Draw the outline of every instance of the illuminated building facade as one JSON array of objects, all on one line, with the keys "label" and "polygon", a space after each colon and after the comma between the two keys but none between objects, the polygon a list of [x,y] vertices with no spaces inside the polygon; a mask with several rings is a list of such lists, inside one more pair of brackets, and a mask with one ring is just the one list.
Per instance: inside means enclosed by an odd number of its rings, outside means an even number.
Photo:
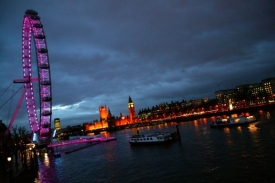
[{"label": "illuminated building facade", "polygon": [[267,102],[274,102],[275,92],[275,78],[269,78],[262,80],[263,85],[265,93],[266,93],[266,95],[267,99],[266,97]]},{"label": "illuminated building facade", "polygon": [[119,117],[116,117],[111,114],[110,109],[107,109],[106,105],[104,106],[100,106],[99,109],[99,113],[100,119],[99,121],[95,120],[91,123],[84,123],[84,124],[86,131],[90,131],[100,129],[111,127],[122,126],[130,124],[134,124],[134,123],[138,122],[138,119],[135,112],[135,108],[134,103],[129,95],[128,104],[129,116],[122,115],[121,112]]},{"label": "illuminated building facade", "polygon": [[238,107],[242,107],[261,104],[267,103],[265,95],[266,95],[264,90],[263,83],[255,83],[253,84],[249,84],[237,86],[237,105]]},{"label": "illuminated building facade", "polygon": [[129,123],[131,124],[135,122],[136,122],[136,117],[134,104],[130,96],[129,97],[128,103],[129,117]]},{"label": "illuminated building facade", "polygon": [[61,123],[59,118],[55,118],[54,121],[54,126],[56,131],[60,130],[61,128]]},{"label": "illuminated building facade", "polygon": [[95,122],[95,127],[96,129],[101,128],[108,128],[108,111],[106,105],[104,106],[100,106],[99,109],[100,120],[99,122]]},{"label": "illuminated building facade", "polygon": [[249,105],[254,105],[263,104],[267,102],[266,100],[266,96],[263,85],[261,84],[263,83],[257,83],[259,84],[254,84],[253,87],[249,88],[248,93],[248,99],[247,99],[249,103]]},{"label": "illuminated building facade", "polygon": [[236,94],[237,94],[235,89],[231,89],[227,90],[222,90],[215,92],[217,100],[219,105],[222,104],[229,104],[229,100],[231,101],[235,101],[236,99]]},{"label": "illuminated building facade", "polygon": [[233,108],[245,107],[246,106],[257,105],[275,102],[274,100],[275,94],[275,78],[270,78],[266,79],[263,79],[261,83],[247,84],[237,86],[236,89],[225,90],[215,91],[217,102],[219,105],[226,104],[224,105],[229,105],[229,100],[233,106]]},{"label": "illuminated building facade", "polygon": [[100,106],[99,108],[100,122],[107,122],[108,113],[106,105],[104,106]]},{"label": "illuminated building facade", "polygon": [[84,123],[85,129],[86,131],[90,131],[100,129],[108,128],[108,118],[110,117],[110,113],[109,115],[108,112],[106,105],[105,106],[101,106],[99,107],[99,111],[100,121],[94,120],[93,123]]},{"label": "illuminated building facade", "polygon": [[231,89],[227,90],[222,90],[215,92],[218,105],[220,106],[221,110],[229,110],[227,109],[232,110],[233,108],[233,104],[235,100],[236,102],[237,98],[237,93],[236,89]]},{"label": "illuminated building facade", "polygon": [[138,119],[140,119],[142,121],[146,121],[149,117],[150,115],[151,117],[151,110],[148,108],[146,109],[139,110],[138,115]]},{"label": "illuminated building facade", "polygon": [[121,112],[119,117],[115,119],[115,126],[120,126],[127,125],[129,122],[129,118],[128,117],[123,115],[122,116]]}]

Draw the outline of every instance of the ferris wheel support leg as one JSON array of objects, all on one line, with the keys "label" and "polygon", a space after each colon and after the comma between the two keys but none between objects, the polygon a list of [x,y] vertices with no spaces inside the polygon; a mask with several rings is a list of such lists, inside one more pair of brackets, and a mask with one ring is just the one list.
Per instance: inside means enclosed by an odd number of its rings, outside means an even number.
[{"label": "ferris wheel support leg", "polygon": [[14,113],[7,129],[6,133],[7,135],[10,131],[12,127],[17,116],[21,105],[25,94],[26,89],[24,88],[23,92],[22,93],[20,98],[16,107],[16,109]]}]

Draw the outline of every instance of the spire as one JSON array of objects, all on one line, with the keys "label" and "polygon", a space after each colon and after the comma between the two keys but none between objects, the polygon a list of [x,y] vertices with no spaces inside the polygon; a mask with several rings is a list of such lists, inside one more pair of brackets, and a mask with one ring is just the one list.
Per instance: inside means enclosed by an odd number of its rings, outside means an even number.
[{"label": "spire", "polygon": [[131,98],[129,94],[129,102],[127,103],[133,103]]}]

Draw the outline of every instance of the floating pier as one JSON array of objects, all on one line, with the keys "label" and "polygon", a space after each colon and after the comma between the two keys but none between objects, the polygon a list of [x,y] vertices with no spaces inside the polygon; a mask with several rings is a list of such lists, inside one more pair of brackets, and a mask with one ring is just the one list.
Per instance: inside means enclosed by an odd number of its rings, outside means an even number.
[{"label": "floating pier", "polygon": [[58,142],[49,144],[49,145],[46,147],[51,148],[59,146],[69,145],[83,143],[100,142],[98,143],[103,142],[113,141],[117,139],[114,137],[92,137],[90,138],[85,138],[70,140]]},{"label": "floating pier", "polygon": [[97,142],[90,144],[84,147],[79,148],[68,151],[65,152],[65,154],[69,154],[73,152],[75,152],[82,149],[95,145],[100,143],[102,142]]}]

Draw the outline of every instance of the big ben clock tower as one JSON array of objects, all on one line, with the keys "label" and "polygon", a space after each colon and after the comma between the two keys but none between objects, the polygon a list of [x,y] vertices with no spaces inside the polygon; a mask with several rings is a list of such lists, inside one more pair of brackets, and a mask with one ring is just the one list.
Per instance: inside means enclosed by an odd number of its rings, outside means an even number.
[{"label": "big ben clock tower", "polygon": [[136,115],[135,112],[134,104],[130,96],[129,97],[128,106],[130,118],[129,121],[131,123],[135,122]]}]

